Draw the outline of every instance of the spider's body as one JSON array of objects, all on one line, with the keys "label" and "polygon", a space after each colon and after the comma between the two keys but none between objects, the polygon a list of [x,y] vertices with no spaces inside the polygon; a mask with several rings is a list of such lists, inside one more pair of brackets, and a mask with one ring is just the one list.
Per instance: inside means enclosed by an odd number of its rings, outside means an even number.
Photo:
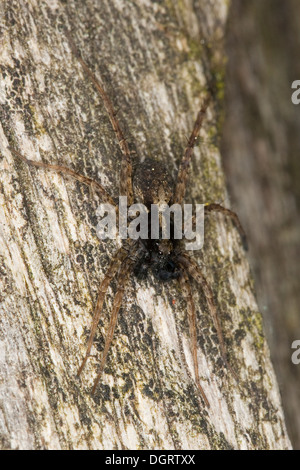
[{"label": "spider's body", "polygon": [[[219,340],[221,357],[229,370],[236,376],[227,359],[227,354],[213,293],[197,263],[181,247],[180,241],[174,238],[171,220],[170,233],[170,239],[162,239],[161,234],[155,239],[126,240],[112,259],[104,278],[100,283],[98,296],[88,342],[86,354],[78,371],[78,376],[87,362],[93,343],[107,291],[112,280],[117,276],[117,291],[114,299],[108,331],[98,373],[93,388],[94,392],[103,372],[108,352],[112,341],[118,314],[130,275],[132,271],[138,278],[144,278],[151,272],[159,282],[177,282],[186,301],[193,356],[195,379],[197,386],[206,405],[210,405],[200,384],[197,353],[196,314],[196,307],[193,299],[191,283],[193,281],[201,287],[205,295],[207,303]],[[174,183],[168,171],[162,164],[155,160],[147,159],[138,167],[132,179],[132,170],[131,157],[128,145],[124,137],[111,102],[103,87],[81,57],[70,37],[69,43],[73,52],[77,57],[83,69],[94,84],[102,98],[119,143],[122,154],[120,178],[120,196],[127,196],[128,207],[134,202],[144,204],[150,212],[151,204],[183,204],[188,178],[188,172],[195,142],[198,136],[210,99],[208,95],[199,112],[178,170],[177,181]],[[12,152],[28,164],[42,168],[47,168],[63,174],[69,175],[86,184],[99,193],[102,199],[116,206],[113,199],[99,183],[64,166],[46,164],[29,160],[11,147]],[[217,204],[205,205],[205,214],[215,211],[224,213],[232,219],[239,231],[245,244],[245,235],[238,218],[235,213]],[[151,221],[149,216],[148,229],[151,234]]]},{"label": "spider's body", "polygon": [[136,202],[144,204],[150,211],[151,204],[168,204],[172,197],[174,189],[174,182],[165,166],[160,162],[153,159],[147,158],[139,166],[135,172],[133,178],[133,189]]},{"label": "spider's body", "polygon": [[175,254],[175,250],[179,240],[175,240],[173,236],[173,227],[171,219],[170,239],[162,239],[160,230],[159,239],[151,239],[151,218],[150,213],[152,204],[169,204],[174,190],[174,182],[165,166],[153,159],[147,158],[138,168],[133,177],[133,189],[136,202],[144,204],[149,211],[148,224],[148,239],[140,241],[144,249],[141,257],[134,268],[134,273],[141,279],[147,277],[149,270],[159,281],[168,281],[180,278],[180,268],[176,265]]},{"label": "spider's body", "polygon": [[[174,253],[174,240],[148,240],[146,241],[141,241],[144,248],[144,251],[134,268],[134,272],[139,279],[144,279],[150,271],[159,281],[170,281],[174,279],[178,279],[180,276],[180,269],[176,262],[176,256]],[[168,245],[168,252],[161,251]]]}]

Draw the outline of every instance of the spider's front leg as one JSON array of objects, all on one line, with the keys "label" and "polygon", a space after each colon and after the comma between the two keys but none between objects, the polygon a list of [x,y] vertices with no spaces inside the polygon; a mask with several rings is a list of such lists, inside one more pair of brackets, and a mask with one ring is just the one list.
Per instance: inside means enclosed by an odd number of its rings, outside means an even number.
[{"label": "spider's front leg", "polygon": [[236,373],[228,361],[227,356],[227,352],[222,331],[220,321],[218,316],[213,294],[212,290],[201,270],[197,263],[190,257],[185,253],[178,255],[178,262],[188,273],[202,288],[205,295],[209,310],[213,320],[214,325],[216,329],[219,342],[220,346],[221,356],[225,365],[238,382],[238,377]]},{"label": "spider's front leg", "polygon": [[183,268],[182,275],[178,280],[179,283],[187,303],[187,307],[189,327],[190,336],[192,341],[192,350],[194,366],[195,376],[195,381],[198,388],[204,401],[208,408],[211,406],[200,383],[199,374],[199,370],[197,354],[197,341],[196,318],[196,310],[195,305],[192,294],[189,277]]},{"label": "spider's front leg", "polygon": [[111,282],[115,276],[123,262],[128,255],[128,252],[122,246],[116,253],[112,260],[106,273],[100,285],[98,293],[96,306],[94,311],[90,333],[87,345],[86,353],[84,358],[78,370],[77,375],[80,375],[89,357],[100,318],[106,293]]},{"label": "spider's front leg", "polygon": [[94,394],[104,369],[105,364],[107,356],[113,337],[114,331],[116,326],[118,313],[120,309],[125,290],[129,281],[129,277],[137,261],[141,248],[139,250],[134,242],[131,251],[121,265],[121,266],[117,282],[117,291],[114,300],[107,335],[105,340],[105,344],[103,353],[98,372],[92,390],[92,394]]}]

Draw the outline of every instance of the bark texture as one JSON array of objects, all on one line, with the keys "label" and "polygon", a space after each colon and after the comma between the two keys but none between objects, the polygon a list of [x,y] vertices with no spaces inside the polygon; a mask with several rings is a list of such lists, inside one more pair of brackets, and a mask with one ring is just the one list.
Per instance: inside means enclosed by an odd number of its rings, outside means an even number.
[{"label": "bark texture", "polygon": [[185,302],[179,289],[174,284],[160,284],[150,276],[144,283],[132,278],[119,318],[118,326],[101,383],[94,397],[90,392],[103,344],[113,296],[117,286],[113,283],[107,299],[92,356],[80,380],[75,375],[84,354],[86,339],[100,281],[116,246],[114,242],[100,242],[96,235],[96,208],[99,202],[82,184],[47,171],[30,168],[10,154],[9,144],[29,158],[63,164],[98,180],[114,197],[118,197],[119,148],[100,99],[71,52],[63,32],[65,25],[92,69],[101,76],[107,91],[119,111],[118,117],[134,153],[135,167],[144,156],[160,159],[175,178],[176,170],[208,83],[213,83],[215,92],[202,133],[204,142],[195,152],[186,202],[228,202],[217,142],[222,107],[224,62],[222,46],[227,14],[227,2],[171,1],[45,1],[2,1],[1,20],[0,234],[1,329],[0,344],[0,430],[2,448],[46,449],[285,449],[290,447],[281,406],[279,393],[255,297],[249,266],[237,232],[230,222],[212,214],[207,222],[205,245],[201,253],[194,253],[213,289],[231,364],[240,378],[238,384],[223,366],[216,334],[201,290],[193,285],[194,298],[197,305],[199,371],[201,382],[211,405],[209,411],[201,404],[193,380],[192,356]]},{"label": "bark texture", "polygon": [[300,45],[300,3],[293,0],[284,2],[268,0],[260,2],[234,0],[229,14],[227,54],[228,53],[226,115],[224,127],[223,161],[235,207],[243,218],[250,241],[250,259],[254,274],[259,306],[263,313],[273,361],[278,378],[289,432],[294,448],[300,449],[300,365],[293,364],[291,357],[294,351],[291,347],[293,342],[300,339],[300,184],[300,142],[299,138],[300,120],[300,105],[296,106],[291,102],[292,82],[300,77],[299,49]]}]

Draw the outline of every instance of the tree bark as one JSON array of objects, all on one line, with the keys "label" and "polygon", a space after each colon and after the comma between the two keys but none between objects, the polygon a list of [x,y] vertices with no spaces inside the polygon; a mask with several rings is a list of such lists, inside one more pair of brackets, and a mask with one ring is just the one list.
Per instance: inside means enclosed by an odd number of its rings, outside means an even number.
[{"label": "tree bark", "polygon": [[119,316],[118,325],[102,379],[95,395],[90,395],[103,345],[113,298],[117,285],[113,283],[107,299],[90,360],[81,377],[75,375],[83,356],[98,288],[116,246],[113,241],[103,243],[97,238],[95,213],[99,200],[82,184],[49,171],[31,168],[11,154],[9,144],[28,158],[68,166],[98,181],[117,199],[121,154],[102,102],[71,51],[64,32],[66,26],[80,51],[94,72],[100,76],[118,112],[118,117],[133,152],[135,168],[143,157],[151,157],[163,162],[175,178],[180,159],[208,85],[214,84],[214,95],[202,133],[203,143],[195,150],[186,202],[228,202],[218,146],[212,143],[218,138],[222,105],[224,67],[222,46],[227,14],[227,2],[220,0],[216,2],[123,2],[119,0],[108,2],[37,2],[32,1],[4,2],[1,11],[1,109],[0,258],[1,304],[0,419],[2,448],[37,449],[290,449],[280,401],[280,397],[256,301],[249,266],[236,229],[220,215],[210,216],[205,227],[205,244],[202,251],[194,254],[213,289],[231,364],[239,376],[238,384],[222,363],[218,341],[202,291],[193,283],[194,299],[197,305],[199,377],[212,407],[208,409],[201,403],[193,379],[194,375],[186,309],[182,294],[174,283],[160,284],[150,275],[146,281],[139,281],[132,276]]},{"label": "tree bark", "polygon": [[264,314],[264,320],[272,357],[279,382],[288,429],[294,448],[300,449],[300,415],[298,410],[300,399],[300,366],[292,362],[292,343],[300,338],[300,194],[299,190],[300,170],[300,142],[299,138],[300,120],[299,105],[295,106],[291,100],[292,82],[300,77],[300,64],[298,58],[300,43],[300,2],[289,0],[285,2],[269,0],[258,2],[234,0],[229,14],[227,51],[228,57],[226,91],[226,115],[224,127],[223,160],[235,208],[243,217],[249,240],[251,265],[253,269],[259,305]]}]

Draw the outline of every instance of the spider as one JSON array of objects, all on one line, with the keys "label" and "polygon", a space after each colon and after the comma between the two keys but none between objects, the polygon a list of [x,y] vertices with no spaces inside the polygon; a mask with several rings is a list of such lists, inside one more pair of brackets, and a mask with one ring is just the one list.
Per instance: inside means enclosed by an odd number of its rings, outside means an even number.
[{"label": "spider", "polygon": [[[113,279],[117,276],[117,290],[115,295],[103,352],[96,378],[93,385],[92,394],[94,394],[102,375],[115,330],[118,314],[131,272],[139,278],[145,278],[150,271],[159,282],[177,282],[186,301],[190,336],[191,338],[195,383],[206,406],[211,407],[200,383],[197,353],[196,318],[196,308],[193,298],[191,280],[202,288],[217,333],[221,356],[225,365],[237,380],[236,373],[228,362],[226,349],[212,289],[202,272],[198,264],[183,250],[180,241],[171,236],[169,240],[161,239],[134,240],[130,239],[124,241],[122,246],[114,255],[100,285],[85,354],[77,373],[79,377],[90,355],[91,350],[103,307],[105,296]],[[84,72],[89,78],[99,93],[117,138],[121,151],[120,188],[120,195],[127,196],[128,206],[135,202],[141,202],[148,207],[158,202],[183,204],[188,180],[189,169],[194,147],[210,102],[211,96],[209,92],[205,98],[198,114],[181,160],[175,185],[166,168],[161,163],[149,158],[144,160],[133,175],[130,149],[121,128],[111,101],[102,84],[96,77],[81,56],[68,32],[68,40],[73,53],[77,58]],[[67,167],[39,162],[28,159],[12,147],[8,147],[11,152],[28,164],[40,168],[48,169],[63,174],[68,175],[85,184],[100,195],[103,200],[113,205],[118,213],[118,206],[100,183],[86,176],[82,175]],[[213,203],[204,206],[204,215],[214,212],[220,212],[231,218],[239,232],[246,249],[246,236],[238,217],[235,213],[219,204]]]}]

